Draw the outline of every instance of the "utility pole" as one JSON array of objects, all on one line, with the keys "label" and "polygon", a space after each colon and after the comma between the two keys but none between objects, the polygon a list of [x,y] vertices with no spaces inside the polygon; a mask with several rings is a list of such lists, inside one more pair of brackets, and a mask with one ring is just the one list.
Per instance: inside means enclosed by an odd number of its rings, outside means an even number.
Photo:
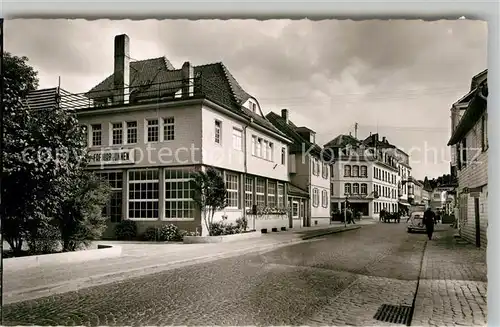
[{"label": "utility pole", "polygon": [[358,123],[356,122],[354,126],[355,130],[355,137],[357,140],[357,133],[358,127]]}]

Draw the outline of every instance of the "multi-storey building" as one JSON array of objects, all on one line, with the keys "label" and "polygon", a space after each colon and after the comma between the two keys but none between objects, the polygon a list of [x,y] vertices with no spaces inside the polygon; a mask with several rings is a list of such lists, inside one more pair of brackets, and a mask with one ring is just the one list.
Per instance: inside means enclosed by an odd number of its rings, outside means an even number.
[{"label": "multi-storey building", "polygon": [[[137,221],[140,233],[150,226],[172,223],[185,230],[206,232],[200,213],[192,199],[191,172],[214,167],[223,174],[228,192],[228,207],[216,214],[215,220],[226,218],[229,222],[248,215],[254,204],[260,207],[285,207],[288,177],[288,162],[286,156],[291,141],[264,117],[258,100],[245,91],[222,63],[193,66],[188,61],[178,70],[165,57],[136,61],[130,61],[128,35],[115,36],[114,72],[84,95],[86,100],[75,100],[73,105],[77,110],[79,122],[88,128],[88,145],[93,159],[91,163],[97,173],[108,179],[113,188],[113,195],[108,214],[113,224],[124,219]],[[273,216],[271,227],[289,227],[288,216]],[[264,222],[254,215],[249,220],[249,227],[258,229]]]},{"label": "multi-storey building", "polygon": [[409,181],[411,182],[408,188],[408,195],[409,201],[411,205],[422,205],[423,203],[423,193],[422,195],[424,184],[423,186],[423,182],[416,180],[414,177],[410,176]]},{"label": "multi-storey building", "polygon": [[453,111],[452,107],[452,122],[454,126],[448,146],[454,146],[456,171],[458,176],[457,203],[459,210],[458,224],[460,236],[481,247],[487,247],[488,205],[488,147],[487,124],[487,99],[488,93],[487,70],[472,78],[471,87],[469,93],[456,103],[456,107],[466,106],[465,112],[455,125]]},{"label": "multi-storey building", "polygon": [[[385,163],[385,169],[387,172],[381,174],[387,174],[391,175],[391,179],[390,182],[391,188],[395,188],[394,195],[391,194],[389,203],[383,204],[384,209],[389,210],[389,212],[408,211],[409,206],[408,197],[408,184],[409,186],[408,178],[410,175],[411,169],[409,163],[409,156],[404,151],[389,143],[386,137],[379,138],[379,133],[375,134],[372,134],[363,141],[363,143],[371,148],[377,149],[381,158],[381,161]],[[392,175],[396,176],[392,179]]]},{"label": "multi-storey building", "polygon": [[[326,225],[330,224],[331,211],[329,198],[330,192],[331,158],[330,154],[326,152],[316,143],[314,131],[306,127],[297,127],[290,119],[290,114],[288,109],[282,109],[281,115],[271,112],[266,117],[275,127],[294,142],[289,147],[288,165],[291,190],[296,192],[293,194],[289,194],[289,202],[292,209],[292,215],[293,227],[322,225]],[[306,191],[310,196],[310,202],[303,196],[301,200],[297,195],[300,190]],[[295,207],[299,208],[297,213],[293,210]]]},{"label": "multi-storey building", "polygon": [[382,209],[392,212],[397,211],[397,192],[395,159],[380,149],[370,147],[350,135],[340,135],[327,143],[324,147],[334,154],[335,162],[333,166],[332,191],[331,199],[333,208],[342,210],[347,202],[355,210],[362,213],[364,217],[378,218]]}]

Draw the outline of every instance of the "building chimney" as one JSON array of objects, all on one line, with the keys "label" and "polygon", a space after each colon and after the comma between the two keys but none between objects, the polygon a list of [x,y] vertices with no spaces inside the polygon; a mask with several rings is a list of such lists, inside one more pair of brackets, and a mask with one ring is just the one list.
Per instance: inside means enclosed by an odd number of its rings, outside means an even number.
[{"label": "building chimney", "polygon": [[194,69],[190,62],[187,61],[183,64],[182,69],[182,97],[188,97],[193,96],[194,90]]},{"label": "building chimney", "polygon": [[114,103],[125,104],[129,102],[129,98],[130,92],[129,88],[130,78],[130,64],[129,45],[130,41],[128,36],[125,34],[115,36],[114,49],[114,90],[115,88],[114,95],[115,93]]},{"label": "building chimney", "polygon": [[388,143],[386,142],[386,138],[385,135],[382,139],[383,144],[384,143]]},{"label": "building chimney", "polygon": [[284,120],[285,120],[288,125],[289,121],[289,114],[288,109],[282,109],[281,111],[281,115]]}]

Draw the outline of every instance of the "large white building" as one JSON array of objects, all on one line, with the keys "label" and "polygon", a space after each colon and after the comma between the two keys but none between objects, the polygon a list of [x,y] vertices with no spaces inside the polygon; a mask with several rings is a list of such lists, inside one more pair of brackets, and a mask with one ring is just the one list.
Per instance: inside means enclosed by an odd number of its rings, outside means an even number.
[{"label": "large white building", "polygon": [[335,154],[335,161],[333,165],[331,202],[332,200],[332,209],[342,210],[347,202],[355,210],[361,213],[363,217],[369,217],[378,219],[380,211],[384,209],[390,212],[396,212],[398,208],[397,187],[397,168],[395,159],[391,154],[384,152],[382,148],[375,148],[349,135],[339,135],[324,146]]},{"label": "large white building", "polygon": [[200,213],[192,199],[190,173],[213,166],[223,174],[229,194],[229,206],[217,214],[215,220],[225,218],[230,222],[242,217],[249,217],[249,227],[258,229],[262,227],[288,227],[290,223],[286,214],[269,217],[248,216],[253,205],[270,208],[285,208],[288,185],[288,145],[292,142],[264,117],[257,98],[250,95],[245,91],[222,63],[193,66],[187,61],[180,69],[175,68],[165,57],[130,62],[129,39],[126,35],[115,36],[114,72],[85,94],[86,101],[81,101],[81,97],[72,96],[80,123],[88,127],[88,145],[93,157],[92,164],[96,172],[108,179],[113,187],[113,197],[110,203],[108,214],[113,224],[125,219],[137,221],[140,233],[150,226],[173,223],[185,230],[206,232]]}]

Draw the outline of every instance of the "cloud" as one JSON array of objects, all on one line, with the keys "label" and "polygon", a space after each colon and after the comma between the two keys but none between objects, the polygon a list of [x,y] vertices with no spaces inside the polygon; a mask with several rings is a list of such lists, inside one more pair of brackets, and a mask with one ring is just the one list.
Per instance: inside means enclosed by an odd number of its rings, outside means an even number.
[{"label": "cloud", "polygon": [[[339,21],[335,20],[311,21],[305,20],[206,20],[202,21],[182,20],[113,21],[109,20],[8,20],[5,24],[5,49],[17,55],[27,55],[31,63],[40,73],[42,87],[53,87],[61,75],[63,88],[76,92],[85,92],[113,71],[113,36],[126,32],[131,38],[131,56],[135,59],[145,59],[165,55],[178,68],[187,60],[199,64],[222,61],[247,91],[258,98],[266,112],[288,108],[295,123],[308,126],[318,132],[318,138],[323,143],[341,133],[354,132],[353,127],[356,121],[359,125],[358,135],[365,137],[377,129],[395,143],[405,148],[424,142],[445,149],[449,133],[449,108],[451,103],[467,92],[471,77],[486,68],[487,42],[487,26],[485,22],[464,19],[432,22],[400,20]],[[449,165],[443,162],[438,164],[419,164],[415,166],[416,177],[433,176],[449,171]]]}]

